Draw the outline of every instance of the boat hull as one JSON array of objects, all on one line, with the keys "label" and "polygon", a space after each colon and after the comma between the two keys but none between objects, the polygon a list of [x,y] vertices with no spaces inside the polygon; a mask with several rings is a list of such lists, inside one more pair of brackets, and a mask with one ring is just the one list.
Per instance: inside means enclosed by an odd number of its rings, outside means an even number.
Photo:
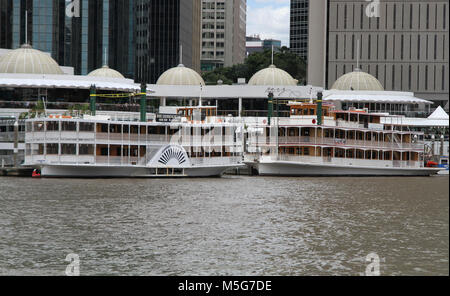
[{"label": "boat hull", "polygon": [[192,177],[220,177],[226,170],[242,166],[242,165],[229,166],[231,165],[219,166],[210,166],[185,168],[183,172],[172,174],[171,170],[162,169],[162,173],[155,174],[154,169],[145,167],[106,166],[70,165],[42,165],[40,168],[42,177],[59,178],[169,178]]},{"label": "boat hull", "polygon": [[274,162],[261,162],[256,164],[256,166],[260,175],[284,176],[428,176],[437,174],[439,170],[435,168],[417,168],[373,167],[350,166],[327,164],[316,164],[279,161]]}]

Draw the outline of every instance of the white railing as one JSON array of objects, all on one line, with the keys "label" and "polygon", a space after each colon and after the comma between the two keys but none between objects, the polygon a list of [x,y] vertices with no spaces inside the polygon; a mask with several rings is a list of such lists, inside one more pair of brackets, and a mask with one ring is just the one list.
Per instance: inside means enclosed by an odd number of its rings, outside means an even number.
[{"label": "white railing", "polygon": [[[332,138],[309,137],[305,136],[295,137],[285,137],[282,136],[278,138],[278,145],[300,145],[304,146],[310,145],[335,146],[352,147],[356,149],[360,148],[385,149],[415,150],[423,151],[424,147],[424,143],[397,143],[378,141],[344,139]],[[251,137],[248,141],[248,146],[276,146],[277,142],[275,137]]]},{"label": "white railing", "polygon": [[205,166],[209,166],[228,165],[236,165],[242,163],[242,157],[207,157],[201,158],[191,157],[190,159],[191,165],[196,166],[200,166],[200,165]]},{"label": "white railing", "polygon": [[423,166],[423,164],[421,161],[417,161],[377,160],[365,159],[343,158],[328,157],[302,156],[283,154],[277,157],[274,155],[265,155],[261,157],[261,161],[285,161],[302,163],[321,164],[329,164],[350,166],[377,167],[389,167],[412,168],[419,168]]},{"label": "white railing", "polygon": [[362,129],[364,128],[364,124],[361,124],[357,122],[352,122],[340,120],[337,120],[336,122],[336,126],[338,127],[355,128]]}]

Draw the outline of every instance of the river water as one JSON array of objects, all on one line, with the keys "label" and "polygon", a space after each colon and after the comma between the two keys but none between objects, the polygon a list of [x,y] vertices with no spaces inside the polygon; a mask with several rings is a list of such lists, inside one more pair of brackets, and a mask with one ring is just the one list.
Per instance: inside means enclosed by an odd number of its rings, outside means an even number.
[{"label": "river water", "polygon": [[80,275],[362,275],[367,268],[366,256],[374,252],[380,260],[379,267],[381,275],[449,275],[449,176],[430,177],[328,178],[293,178],[225,176],[211,179],[56,179],[0,178],[0,275],[64,275],[67,266],[66,257],[70,252],[80,257]]}]

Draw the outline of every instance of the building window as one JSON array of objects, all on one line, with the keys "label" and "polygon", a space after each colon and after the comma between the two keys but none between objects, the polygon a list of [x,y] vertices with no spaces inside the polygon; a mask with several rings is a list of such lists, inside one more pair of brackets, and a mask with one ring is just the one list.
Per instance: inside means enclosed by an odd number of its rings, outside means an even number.
[{"label": "building window", "polygon": [[393,11],[393,28],[395,31],[396,27],[396,16],[397,18],[396,14],[397,8],[396,4],[394,4]]},{"label": "building window", "polygon": [[445,35],[441,36],[443,37],[443,48],[442,55],[442,59],[445,60],[446,45],[445,39]]},{"label": "building window", "polygon": [[411,85],[412,71],[412,67],[413,66],[409,65],[408,74],[408,89],[411,90]]},{"label": "building window", "polygon": [[338,42],[338,35],[336,35],[336,41],[335,54],[335,58],[338,59],[338,47],[339,49]]},{"label": "building window", "polygon": [[420,88],[420,65],[417,65],[417,80],[416,89],[419,90]]},{"label": "building window", "polygon": [[392,88],[394,91],[395,87],[395,67],[396,66],[392,65]]},{"label": "building window", "polygon": [[402,4],[402,9],[401,24],[403,30],[404,27],[404,4]]},{"label": "building window", "polygon": [[410,23],[410,29],[412,29],[413,17],[413,4],[410,4],[410,19],[409,17]]},{"label": "building window", "polygon": [[343,57],[345,61],[346,57],[346,35],[344,35],[344,57]]},{"label": "building window", "polygon": [[403,65],[401,65],[400,68],[400,90],[404,89],[403,88]]},{"label": "building window", "polygon": [[446,89],[445,88],[445,67],[446,66],[442,65],[442,90]]},{"label": "building window", "polygon": [[437,29],[437,17],[436,17],[438,14],[438,10],[437,9],[438,5],[435,5],[435,29]]},{"label": "building window", "polygon": [[352,29],[356,28],[355,27],[355,12],[354,14],[355,10],[355,4],[353,4],[353,8],[352,19]]},{"label": "building window", "polygon": [[[344,29],[347,29],[347,5],[345,5],[344,8]],[[362,23],[362,18],[361,21]]]},{"label": "building window", "polygon": [[392,57],[394,61],[395,59],[395,52],[396,54],[395,47],[395,35],[393,35],[393,42],[392,46],[393,50],[392,49],[393,56]]},{"label": "building window", "polygon": [[434,65],[434,73],[433,77],[434,87],[433,89],[436,90],[436,65]]},{"label": "building window", "polygon": [[[360,28],[362,31],[363,27],[363,23],[364,17],[363,13],[364,9],[364,4],[361,4],[360,17],[360,21],[361,19],[360,24]],[[370,21],[370,18],[369,19]]]},{"label": "building window", "polygon": [[438,59],[437,58],[437,35],[435,35],[434,38],[434,60]]},{"label": "building window", "polygon": [[428,90],[428,65],[426,65],[425,68],[425,90]]},{"label": "building window", "polygon": [[404,36],[402,33],[401,38],[401,60],[403,60],[404,54]]},{"label": "building window", "polygon": [[417,42],[417,60],[420,60],[420,35],[416,36],[418,37]]},{"label": "building window", "polygon": [[447,5],[445,4],[443,4],[443,28],[445,31],[446,27],[446,9]]},{"label": "building window", "polygon": [[337,3],[336,8],[336,29],[340,28],[339,27],[339,6]]},{"label": "building window", "polygon": [[409,43],[409,60],[413,59],[412,58],[412,37],[410,34],[409,39],[410,42]]},{"label": "building window", "polygon": [[356,59],[355,58],[354,53],[355,44],[354,39],[354,33],[352,36],[352,60]]}]

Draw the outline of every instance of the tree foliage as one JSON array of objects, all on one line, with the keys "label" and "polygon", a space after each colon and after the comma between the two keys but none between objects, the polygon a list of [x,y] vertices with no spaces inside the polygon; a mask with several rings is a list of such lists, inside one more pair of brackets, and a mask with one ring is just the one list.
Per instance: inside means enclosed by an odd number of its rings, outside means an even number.
[{"label": "tree foliage", "polygon": [[[239,64],[228,67],[217,68],[212,71],[205,72],[202,76],[206,83],[207,84],[217,84],[217,80],[222,80],[224,84],[231,84],[236,83],[238,78],[245,78],[247,83],[253,75],[260,70],[269,67],[271,63],[271,50],[267,49],[263,52],[253,53],[247,57],[243,64]],[[283,46],[280,50],[280,52],[274,52],[274,64],[279,68],[289,73],[293,78],[298,80],[300,84],[306,84],[306,65],[305,61],[295,54],[291,52],[287,47]]]}]

